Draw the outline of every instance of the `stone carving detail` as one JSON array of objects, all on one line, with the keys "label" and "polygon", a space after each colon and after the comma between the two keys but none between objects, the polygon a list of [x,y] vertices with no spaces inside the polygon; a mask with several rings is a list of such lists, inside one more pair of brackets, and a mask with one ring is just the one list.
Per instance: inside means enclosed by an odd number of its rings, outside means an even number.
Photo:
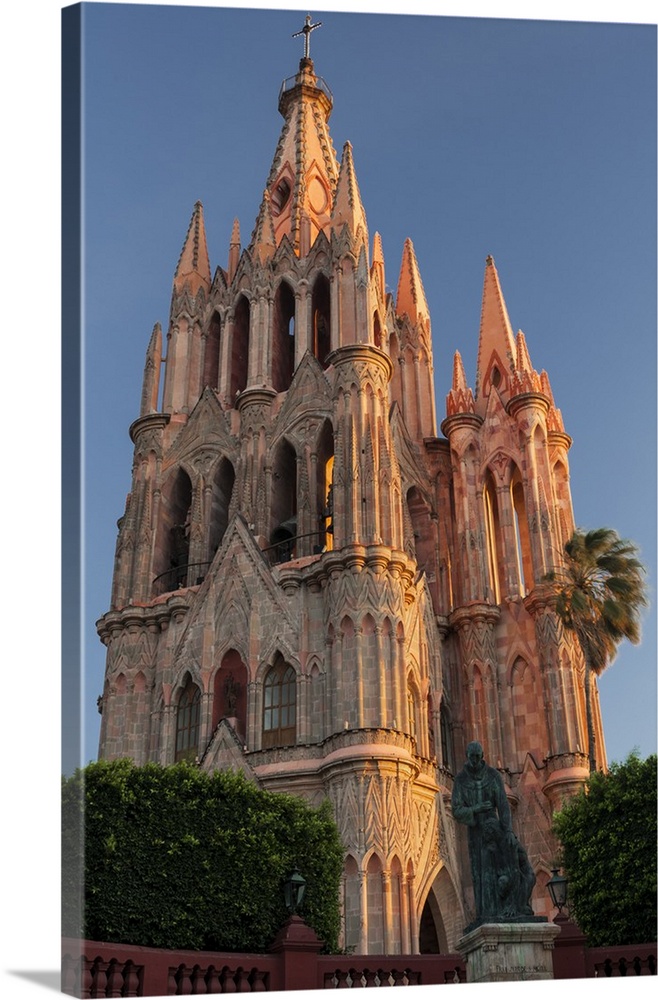
[{"label": "stone carving detail", "polygon": [[483,618],[476,617],[462,619],[459,624],[459,639],[464,665],[469,666],[476,662],[496,664],[495,635],[495,622]]}]

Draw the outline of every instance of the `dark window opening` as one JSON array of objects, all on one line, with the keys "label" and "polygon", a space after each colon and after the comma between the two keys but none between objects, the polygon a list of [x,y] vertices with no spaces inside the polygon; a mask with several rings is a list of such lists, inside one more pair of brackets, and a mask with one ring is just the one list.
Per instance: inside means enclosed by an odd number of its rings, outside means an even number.
[{"label": "dark window opening", "polygon": [[281,178],[278,183],[272,191],[270,197],[271,211],[274,216],[278,216],[286,206],[291,194],[291,188],[287,178]]},{"label": "dark window opening", "polygon": [[324,275],[320,275],[316,281],[313,289],[312,302],[313,330],[313,354],[322,366],[326,368],[327,358],[331,351],[330,296],[330,289],[328,280]]},{"label": "dark window opening", "polygon": [[179,468],[176,473],[171,475],[162,489],[159,510],[159,516],[154,557],[154,571],[156,579],[153,589],[156,595],[170,591],[187,585],[191,520],[192,486],[188,474]]},{"label": "dark window opening", "polygon": [[250,322],[250,307],[246,298],[241,296],[236,307],[234,315],[231,350],[231,363],[229,383],[229,388],[232,402],[235,402],[237,395],[247,387],[248,371]]},{"label": "dark window opening", "polygon": [[272,337],[272,386],[278,392],[284,391],[289,388],[294,371],[295,353],[295,299],[293,291],[286,282],[281,282],[275,294]]},{"label": "dark window opening", "polygon": [[220,330],[221,330],[219,314],[214,312],[208,327],[205,343],[204,364],[203,371],[202,388],[208,386],[214,389],[218,387],[219,379]]}]

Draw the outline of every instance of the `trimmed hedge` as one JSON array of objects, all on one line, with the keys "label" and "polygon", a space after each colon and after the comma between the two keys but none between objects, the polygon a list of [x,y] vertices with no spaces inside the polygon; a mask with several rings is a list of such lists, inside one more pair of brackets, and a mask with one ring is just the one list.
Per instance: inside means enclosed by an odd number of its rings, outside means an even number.
[{"label": "trimmed hedge", "polygon": [[[208,774],[187,763],[164,767],[152,763],[139,767],[127,760],[94,762],[63,781],[63,934],[103,941],[167,948],[260,952],[267,948],[288,916],[281,887],[293,868],[298,866],[308,884],[300,913],[330,951],[336,951],[340,924],[339,887],[344,854],[328,801],[316,811],[295,796],[263,792],[241,775],[228,772]],[[83,872],[84,892],[83,920],[80,928],[76,891],[77,871]]]},{"label": "trimmed hedge", "polygon": [[643,760],[633,751],[624,762],[611,764],[609,772],[592,772],[585,789],[566,803],[561,811],[554,816],[554,831],[562,846],[561,862],[569,879],[569,907],[591,947],[602,947],[655,942],[657,913],[656,816],[657,803],[656,792],[658,777],[656,753]]}]

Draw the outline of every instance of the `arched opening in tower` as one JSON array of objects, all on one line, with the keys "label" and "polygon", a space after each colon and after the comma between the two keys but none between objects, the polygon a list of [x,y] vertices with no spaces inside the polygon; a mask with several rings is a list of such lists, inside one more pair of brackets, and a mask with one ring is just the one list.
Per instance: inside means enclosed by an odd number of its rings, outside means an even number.
[{"label": "arched opening in tower", "polygon": [[381,349],[382,345],[382,340],[381,325],[378,312],[375,312],[373,322],[373,332],[374,342],[375,346]]},{"label": "arched opening in tower", "polygon": [[502,543],[496,488],[490,470],[486,476],[483,494],[483,499],[487,548],[487,564],[491,595],[494,603],[500,603],[501,597],[501,575],[499,565],[499,558],[504,549]]},{"label": "arched opening in tower", "polygon": [[291,383],[294,371],[295,349],[295,299],[292,288],[283,280],[279,285],[274,298],[272,337],[272,386],[278,392],[287,390]]},{"label": "arched opening in tower", "polygon": [[383,873],[382,864],[377,854],[373,852],[368,862],[366,874],[367,923],[368,949],[368,954],[383,954],[384,952]]},{"label": "arched opening in tower", "polygon": [[208,327],[205,340],[205,348],[203,360],[203,368],[202,389],[208,386],[214,389],[218,387],[219,383],[219,366],[220,338],[221,326],[219,314],[216,310],[212,315]]},{"label": "arched opening in tower", "polygon": [[524,597],[534,586],[532,559],[529,527],[526,508],[524,488],[519,471],[516,469],[512,478],[510,489],[514,516],[514,525],[517,559],[517,569],[519,576],[520,594]]},{"label": "arched opening in tower", "polygon": [[444,865],[438,873],[432,884],[422,910],[419,925],[419,949],[421,953],[446,954],[456,951],[456,942],[462,934],[463,924],[463,909],[456,892],[453,879]]},{"label": "arched opening in tower", "polygon": [[241,295],[236,306],[234,314],[231,345],[229,387],[231,401],[235,400],[236,396],[246,388],[248,376],[249,345],[250,333],[250,306],[246,297]]},{"label": "arched opening in tower", "polygon": [[212,562],[225,534],[228,523],[230,505],[235,479],[235,473],[232,463],[224,456],[219,463],[213,479],[212,494],[210,513],[208,563]]},{"label": "arched opening in tower", "polygon": [[555,463],[553,471],[557,504],[557,519],[559,531],[559,541],[557,550],[559,554],[573,532],[573,517],[571,505],[568,470],[562,460]]},{"label": "arched opening in tower", "polygon": [[358,864],[352,855],[347,855],[344,866],[343,889],[344,948],[349,951],[358,951],[360,943],[361,908],[360,883]]},{"label": "arched opening in tower", "polygon": [[440,949],[435,922],[428,899],[422,911],[419,929],[419,950],[421,954],[440,954]]},{"label": "arched opening in tower", "polygon": [[327,419],[323,425],[318,439],[317,456],[317,497],[319,514],[318,519],[319,526],[317,547],[318,551],[331,550],[333,546],[334,528],[333,485],[334,447],[333,427]]},{"label": "arched opening in tower", "polygon": [[271,520],[272,528],[270,538],[272,561],[276,563],[288,561],[294,557],[296,549],[297,523],[297,460],[295,450],[288,440],[283,439],[277,448],[273,465],[271,497]]},{"label": "arched opening in tower", "polygon": [[168,479],[162,488],[158,512],[158,523],[154,556],[154,595],[158,595],[188,584],[188,573],[191,518],[192,488],[190,478],[183,469],[179,468]]},{"label": "arched opening in tower", "polygon": [[313,344],[313,354],[322,366],[326,367],[331,348],[330,333],[331,329],[330,314],[330,285],[325,275],[320,274],[314,284],[312,296]]},{"label": "arched opening in tower", "polygon": [[229,649],[223,657],[220,666],[215,675],[213,687],[213,705],[212,722],[213,730],[222,719],[232,720],[240,739],[244,742],[246,738],[246,722],[247,688],[248,680],[247,669],[239,653],[234,649]]}]

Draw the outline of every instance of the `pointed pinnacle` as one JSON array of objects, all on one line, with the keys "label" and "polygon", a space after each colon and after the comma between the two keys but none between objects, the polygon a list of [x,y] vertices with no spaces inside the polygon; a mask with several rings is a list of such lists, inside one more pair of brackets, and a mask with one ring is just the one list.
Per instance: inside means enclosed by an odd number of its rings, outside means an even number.
[{"label": "pointed pinnacle", "polygon": [[194,296],[202,286],[207,292],[211,284],[210,264],[208,255],[202,202],[196,201],[184,243],[174,276],[174,291],[179,294],[186,285],[189,289]]},{"label": "pointed pinnacle", "polygon": [[477,366],[476,399],[481,400],[483,386],[493,362],[496,357],[496,367],[502,380],[501,389],[509,385],[515,364],[516,347],[493,256],[489,255],[486,259],[481,312]]},{"label": "pointed pinnacle", "polygon": [[367,224],[354,168],[351,143],[345,142],[343,152],[331,216],[331,227],[338,233],[346,222],[351,232],[354,236],[362,229],[362,238],[367,241]]},{"label": "pointed pinnacle", "polygon": [[462,359],[459,351],[456,351],[454,356],[453,367],[452,389],[456,391],[459,390],[466,390],[467,386],[466,377]]},{"label": "pointed pinnacle", "polygon": [[240,237],[240,229],[237,217],[233,224],[229,248],[228,267],[228,282],[231,282],[236,273],[239,261],[241,248]]},{"label": "pointed pinnacle", "polygon": [[276,250],[276,242],[274,226],[272,217],[270,196],[268,190],[265,190],[251,244],[254,250],[254,255],[262,262],[270,258]]},{"label": "pointed pinnacle", "polygon": [[406,314],[412,323],[417,323],[421,318],[429,321],[429,312],[418,265],[412,241],[407,237],[404,246],[401,267],[398,283],[396,302],[396,314],[401,317]]},{"label": "pointed pinnacle", "polygon": [[517,334],[516,343],[516,369],[520,371],[533,372],[533,367],[530,359],[525,336],[520,329]]},{"label": "pointed pinnacle", "polygon": [[448,416],[463,413],[474,413],[474,401],[472,392],[467,383],[464,367],[460,353],[456,351],[454,356],[453,367],[452,387],[446,398],[446,411]]}]

